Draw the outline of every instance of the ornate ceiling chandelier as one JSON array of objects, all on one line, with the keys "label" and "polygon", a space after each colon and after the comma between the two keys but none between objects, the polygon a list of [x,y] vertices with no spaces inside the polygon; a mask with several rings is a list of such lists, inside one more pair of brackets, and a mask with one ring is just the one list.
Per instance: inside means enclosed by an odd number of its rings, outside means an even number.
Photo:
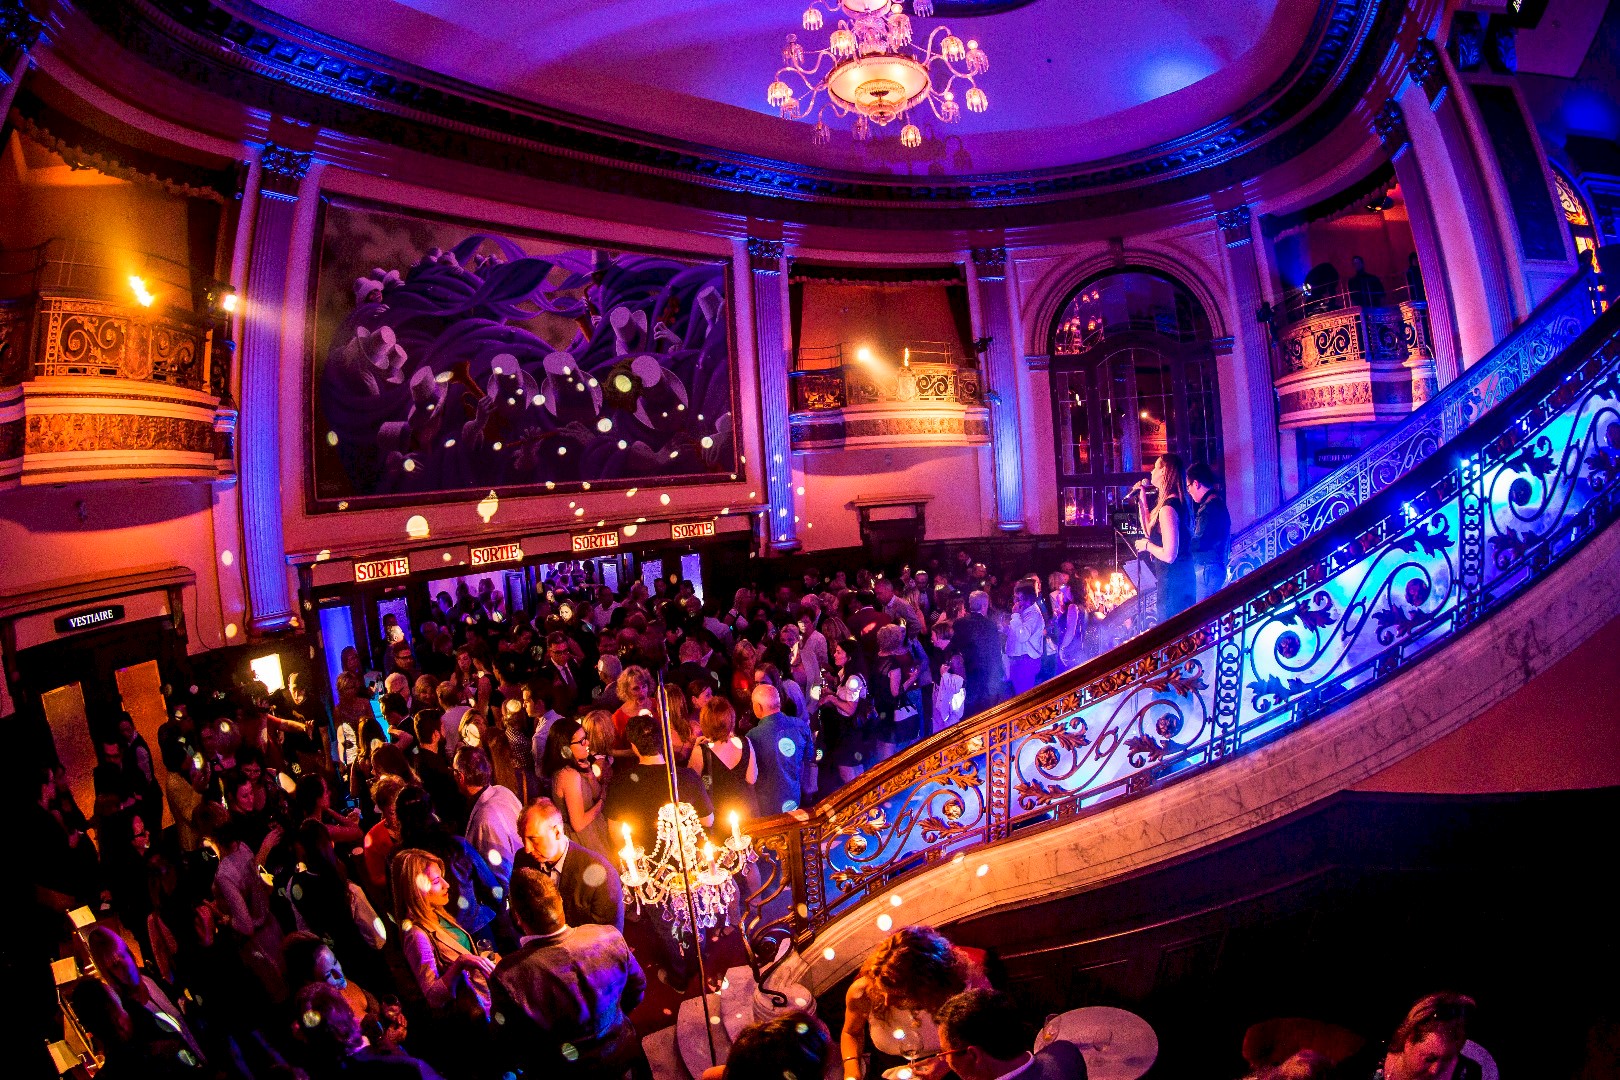
[{"label": "ornate ceiling chandelier", "polygon": [[[767,90],[767,102],[788,120],[816,116],[811,135],[817,145],[829,143],[832,132],[825,118],[829,109],[837,119],[854,114],[852,133],[859,142],[872,138],[872,125],[883,127],[903,117],[899,141],[908,148],[920,145],[923,137],[909,115],[926,104],[941,123],[957,122],[963,106],[974,112],[984,112],[989,100],[974,80],[988,70],[989,59],[976,40],[964,42],[943,25],[933,29],[922,46],[914,40],[912,23],[899,0],[813,0],[801,19],[804,30],[819,31],[824,25],[823,9],[841,16],[825,47],[811,53],[790,33],[782,52],[783,63]],[[912,12],[921,19],[933,15],[933,0],[911,0]]]}]

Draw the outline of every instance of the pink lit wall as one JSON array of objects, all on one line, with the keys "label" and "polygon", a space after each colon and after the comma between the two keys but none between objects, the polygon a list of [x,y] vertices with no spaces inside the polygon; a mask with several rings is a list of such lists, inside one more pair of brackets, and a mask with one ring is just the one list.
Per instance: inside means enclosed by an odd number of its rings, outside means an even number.
[{"label": "pink lit wall", "polygon": [[863,449],[795,455],[793,472],[799,517],[799,537],[808,551],[860,546],[859,519],[852,500],[873,496],[927,496],[930,500],[926,506],[926,540],[958,539],[989,535],[993,531],[994,497],[989,447]]},{"label": "pink lit wall", "polygon": [[1620,619],[1614,620],[1553,666],[1467,725],[1360,784],[1357,791],[1474,794],[1597,788],[1620,784],[1620,698],[1609,690],[1620,683]]},{"label": "pink lit wall", "polygon": [[[196,574],[196,587],[184,589],[184,613],[190,653],[242,643],[241,630],[228,642],[220,612],[218,577],[225,553],[216,549],[211,508],[214,491],[206,484],[140,484],[113,481],[66,487],[11,489],[0,498],[0,567],[0,593],[25,592],[68,580],[105,578],[141,570],[183,566]],[[13,710],[0,679],[0,716]],[[237,573],[237,552],[231,551],[229,574]]]}]

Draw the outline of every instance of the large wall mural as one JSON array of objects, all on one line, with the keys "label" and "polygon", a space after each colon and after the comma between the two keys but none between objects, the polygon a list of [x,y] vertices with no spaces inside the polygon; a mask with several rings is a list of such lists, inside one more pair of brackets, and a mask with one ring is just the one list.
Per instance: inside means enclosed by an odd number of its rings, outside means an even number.
[{"label": "large wall mural", "polygon": [[310,429],[313,511],[335,510],[339,503],[383,504],[451,499],[486,490],[535,492],[728,478],[737,471],[734,368],[729,331],[727,260],[611,249],[475,225],[356,201],[329,199],[323,202],[320,251],[315,273]]}]

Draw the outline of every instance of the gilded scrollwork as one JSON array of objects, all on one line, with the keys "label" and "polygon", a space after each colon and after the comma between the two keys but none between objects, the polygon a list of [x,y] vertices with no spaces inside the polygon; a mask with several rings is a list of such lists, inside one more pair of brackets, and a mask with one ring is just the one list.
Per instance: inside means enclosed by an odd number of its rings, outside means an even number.
[{"label": "gilded scrollwork", "polygon": [[[1570,282],[1482,360],[1430,398],[1429,405],[1396,427],[1356,458],[1233,538],[1229,573],[1234,580],[1277,557],[1408,473],[1413,467],[1489,411],[1554,358],[1588,326],[1596,317],[1589,274]],[[1302,369],[1301,356],[1278,361],[1283,374]]]},{"label": "gilded scrollwork", "polygon": [[1426,429],[1411,461],[1402,453],[1386,460],[1355,501],[1375,500],[1376,516],[1360,518],[1355,532],[1317,536],[1308,560],[1250,577],[1226,591],[1224,609],[1104,671],[1060,677],[1046,700],[1031,708],[992,710],[876,770],[816,809],[798,828],[803,870],[803,926],[813,931],[910,873],[996,842],[1025,829],[1049,827],[1241,753],[1390,678],[1541,577],[1570,549],[1620,518],[1620,330],[1611,318],[1609,336],[1594,351],[1527,385],[1514,370],[1514,385],[1527,392],[1478,420],[1486,427],[1457,454],[1438,453],[1437,429]]},{"label": "gilded scrollwork", "polygon": [[157,383],[204,391],[204,367],[213,335],[211,329],[158,314],[135,314],[124,304],[81,298],[42,296],[37,301],[34,315],[39,324],[39,350],[33,365],[36,376],[84,376],[120,378]]}]

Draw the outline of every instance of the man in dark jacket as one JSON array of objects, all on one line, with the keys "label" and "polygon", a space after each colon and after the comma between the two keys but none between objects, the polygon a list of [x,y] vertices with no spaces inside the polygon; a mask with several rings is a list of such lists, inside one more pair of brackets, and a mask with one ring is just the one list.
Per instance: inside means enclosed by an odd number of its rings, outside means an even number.
[{"label": "man in dark jacket", "polygon": [[974,715],[1000,700],[1004,677],[1002,632],[989,617],[989,595],[982,591],[974,591],[967,600],[968,613],[954,622],[949,653],[963,655],[966,698],[963,717]]},{"label": "man in dark jacket", "polygon": [[1032,1054],[1023,1012],[1005,993],[980,989],[961,992],[946,1002],[937,1015],[943,1063],[962,1080],[996,1080],[1016,1074],[1017,1080],[1086,1080],[1086,1062],[1075,1044],[1060,1039]]},{"label": "man in dark jacket", "polygon": [[1219,590],[1226,582],[1231,530],[1231,518],[1224,499],[1220,493],[1214,471],[1206,464],[1199,462],[1187,467],[1187,490],[1195,505],[1192,529],[1192,556],[1196,579],[1196,599],[1201,601]]},{"label": "man in dark jacket", "polygon": [[646,988],[645,976],[620,932],[607,925],[570,926],[563,915],[563,900],[555,885],[541,870],[515,869],[511,882],[512,912],[523,935],[518,951],[506,954],[489,979],[494,1029],[505,1064],[526,1070],[526,1075],[617,1080],[629,1068],[642,1077],[651,1076],[639,1037],[626,1016],[641,1000]]},{"label": "man in dark jacket", "polygon": [[624,923],[624,903],[620,876],[611,864],[595,852],[570,840],[564,830],[561,810],[548,798],[536,798],[524,810],[519,821],[519,832],[523,845],[514,862],[515,867],[537,869],[551,879],[561,893],[566,921],[572,926],[595,924],[612,926],[622,932]]}]

